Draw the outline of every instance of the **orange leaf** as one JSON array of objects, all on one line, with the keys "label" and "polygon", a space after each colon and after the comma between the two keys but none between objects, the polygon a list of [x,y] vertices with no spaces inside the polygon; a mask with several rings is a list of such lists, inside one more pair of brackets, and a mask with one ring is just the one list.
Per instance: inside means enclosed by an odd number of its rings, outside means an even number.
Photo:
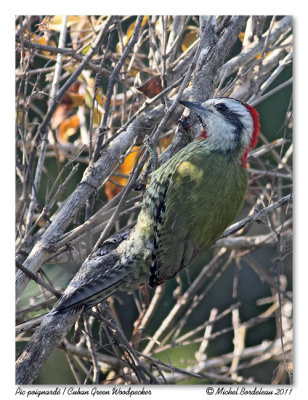
[{"label": "orange leaf", "polygon": [[245,34],[244,32],[240,32],[238,36],[239,40],[242,42],[243,42]]},{"label": "orange leaf", "polygon": [[143,93],[143,94],[149,98],[153,98],[154,97],[162,91],[162,87],[160,74],[156,76],[151,78],[142,85],[136,88],[138,90]]},{"label": "orange leaf", "polygon": [[[120,186],[112,182],[108,181],[106,182],[105,187],[105,193],[109,201],[117,194],[123,189],[120,187],[126,185],[127,181],[127,177],[123,176],[115,176],[115,175],[111,177],[111,180],[116,182],[120,184],[121,186]],[[119,167],[116,171],[116,172],[124,174],[128,176],[129,174],[132,170],[137,158],[139,148],[138,146],[134,146],[132,150],[125,159],[124,161]]]},{"label": "orange leaf", "polygon": [[41,36],[43,37],[38,37],[37,41],[36,39],[35,42],[43,45],[47,45],[48,44],[47,39],[45,36]]},{"label": "orange leaf", "polygon": [[73,109],[80,106],[84,104],[84,95],[78,94],[80,84],[79,80],[72,85],[64,95],[61,101],[61,104],[58,105],[54,114],[51,121],[51,129],[55,129],[61,124],[66,121],[66,120]]},{"label": "orange leaf", "polygon": [[131,77],[136,77],[136,76],[138,72],[138,70],[137,69],[132,67],[128,73],[128,75],[133,76]]},{"label": "orange leaf", "polygon": [[67,118],[68,112],[65,106],[60,104],[61,105],[58,105],[53,115],[51,122],[51,128],[54,129],[55,129]]},{"label": "orange leaf", "polygon": [[190,30],[185,36],[182,43],[181,47],[184,53],[197,39],[199,35],[198,32],[199,31],[194,30]]},{"label": "orange leaf", "polygon": [[[263,58],[264,59],[269,56],[272,52],[273,51],[270,51],[264,55]],[[262,54],[263,53],[259,53],[257,56],[257,59],[260,59]]]},{"label": "orange leaf", "polygon": [[83,95],[76,93],[68,93],[68,95],[71,100],[71,105],[73,108],[81,106],[84,104],[84,95]]},{"label": "orange leaf", "polygon": [[121,187],[117,185],[110,181],[107,181],[105,185],[105,193],[109,201],[119,193],[122,189]]},{"label": "orange leaf", "polygon": [[171,134],[170,136],[162,138],[160,141],[160,142],[162,149],[163,150],[164,150],[169,146],[172,141],[174,134]]},{"label": "orange leaf", "polygon": [[70,136],[74,135],[77,131],[79,127],[80,124],[79,117],[75,114],[60,124],[59,131],[59,142],[67,142]]},{"label": "orange leaf", "polygon": [[71,86],[70,87],[64,95],[61,101],[61,104],[66,106],[66,108],[71,110],[72,109],[79,106],[84,104],[84,95],[82,95],[78,94],[80,83],[81,82],[77,81]]}]

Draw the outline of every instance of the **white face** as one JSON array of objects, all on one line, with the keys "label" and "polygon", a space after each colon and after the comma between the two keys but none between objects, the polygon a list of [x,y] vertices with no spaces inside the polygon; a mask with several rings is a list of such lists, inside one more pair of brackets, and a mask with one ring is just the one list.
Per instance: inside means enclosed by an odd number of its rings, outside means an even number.
[{"label": "white face", "polygon": [[241,151],[246,149],[248,146],[253,133],[253,120],[251,115],[243,103],[234,99],[228,98],[217,98],[215,99],[210,99],[201,104],[202,109],[192,109],[195,111],[202,122],[207,134],[207,142],[213,149],[217,148],[223,151],[232,150],[239,148]]}]

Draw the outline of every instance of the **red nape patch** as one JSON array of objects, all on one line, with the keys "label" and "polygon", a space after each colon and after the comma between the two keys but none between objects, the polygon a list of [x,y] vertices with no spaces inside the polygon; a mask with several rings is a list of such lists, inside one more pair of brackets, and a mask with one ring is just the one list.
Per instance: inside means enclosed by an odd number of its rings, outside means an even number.
[{"label": "red nape patch", "polygon": [[249,147],[246,150],[242,158],[242,161],[241,166],[245,168],[247,167],[247,160],[249,149],[255,147],[256,144],[258,140],[259,130],[260,132],[260,127],[259,116],[257,110],[248,104],[245,104],[246,108],[249,112],[253,120],[253,133],[249,143]]},{"label": "red nape patch", "polygon": [[242,158],[241,166],[244,168],[248,167],[247,166],[247,159],[249,148],[247,148]]},{"label": "red nape patch", "polygon": [[207,138],[207,133],[205,129],[204,129],[201,134],[200,137],[201,138]]},{"label": "red nape patch", "polygon": [[254,128],[252,137],[249,144],[250,148],[256,147],[255,146],[256,144],[258,139],[258,135],[260,130],[260,126],[259,117],[257,110],[248,104],[245,104],[245,105],[247,109],[250,113],[253,120],[253,124]]}]

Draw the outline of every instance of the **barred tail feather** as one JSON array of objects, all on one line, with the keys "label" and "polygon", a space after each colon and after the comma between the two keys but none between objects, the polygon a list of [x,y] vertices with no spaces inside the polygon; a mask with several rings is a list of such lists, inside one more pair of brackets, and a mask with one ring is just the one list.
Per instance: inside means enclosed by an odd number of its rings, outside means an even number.
[{"label": "barred tail feather", "polygon": [[55,308],[50,313],[55,314],[66,312],[73,314],[93,306],[104,300],[119,290],[128,274],[126,269],[121,265],[119,255],[115,252],[114,252],[102,257],[97,257],[94,259],[86,260],[72,280],[66,289]]}]

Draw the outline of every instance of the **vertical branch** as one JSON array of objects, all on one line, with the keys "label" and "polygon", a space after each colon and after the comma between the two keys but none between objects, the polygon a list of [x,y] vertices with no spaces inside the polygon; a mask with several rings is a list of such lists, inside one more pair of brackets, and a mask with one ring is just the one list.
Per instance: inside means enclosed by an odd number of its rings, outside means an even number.
[{"label": "vertical branch", "polygon": [[113,90],[114,86],[118,80],[118,75],[129,53],[137,41],[139,34],[143,18],[143,16],[138,16],[135,27],[134,32],[121,57],[119,61],[113,71],[109,79],[106,97],[106,100],[104,108],[104,115],[102,123],[99,130],[99,135],[97,141],[96,147],[93,158],[94,163],[99,157],[103,140],[103,134],[107,128],[107,123]]},{"label": "vertical branch", "polygon": [[94,368],[93,375],[93,383],[98,385],[99,381],[100,370],[99,365],[97,359],[97,353],[95,347],[92,331],[93,317],[90,317],[92,323],[90,323],[89,318],[85,318],[84,320],[86,327],[87,336],[88,346],[90,350],[93,364],[93,370]]},{"label": "vertical branch", "polygon": [[208,325],[205,327],[204,332],[203,339],[200,345],[199,349],[195,354],[196,359],[199,360],[206,358],[206,357],[205,353],[209,343],[209,338],[211,335],[216,317],[218,313],[218,309],[217,308],[213,308],[210,313],[210,315],[208,321]]},{"label": "vertical branch", "polygon": [[[40,152],[37,167],[32,189],[31,198],[26,223],[26,228],[25,233],[26,235],[31,227],[35,205],[38,200],[38,194],[37,192],[39,187],[44,163],[45,159],[46,146],[48,141],[47,139],[47,135],[44,135],[42,139]],[[63,54],[59,53],[57,54],[55,71],[50,93],[49,105],[51,106],[54,101],[54,98],[58,90],[60,77],[61,73],[62,67]],[[67,15],[62,16],[62,21],[58,47],[60,48],[64,48],[66,39],[67,23]]]},{"label": "vertical branch", "polygon": [[162,87],[165,88],[167,83],[166,80],[166,67],[167,57],[166,53],[167,43],[167,38],[168,20],[168,16],[162,16],[162,30],[163,28],[162,37]]},{"label": "vertical branch", "polygon": [[[112,41],[114,37],[115,31],[116,33],[115,27],[114,27],[110,29],[110,32],[108,36],[108,39],[104,54],[99,67],[99,73],[98,71],[95,77],[94,90],[94,92],[92,102],[92,106],[90,119],[89,136],[90,139],[89,144],[89,161],[92,159],[93,155],[93,128],[94,112],[96,100],[97,92],[98,94],[98,89],[100,82],[100,80],[102,76],[100,72],[103,68],[108,54],[110,50]],[[113,23],[114,19],[114,18],[109,22]]]},{"label": "vertical branch", "polygon": [[180,41],[190,20],[191,16],[187,16],[185,20],[184,21],[185,16],[177,16],[179,15],[172,17],[174,18],[170,35],[169,36],[167,45],[166,50],[166,55],[168,58],[168,65],[169,65],[175,61],[176,55]]},{"label": "vertical branch", "polygon": [[263,61],[269,45],[269,38],[271,34],[276,18],[277,17],[273,16],[268,31],[268,33],[265,40],[264,45],[262,49],[261,55],[258,61],[258,73],[255,79],[254,80],[254,84],[253,97],[258,97],[258,93],[260,89],[260,80],[263,67]]}]

